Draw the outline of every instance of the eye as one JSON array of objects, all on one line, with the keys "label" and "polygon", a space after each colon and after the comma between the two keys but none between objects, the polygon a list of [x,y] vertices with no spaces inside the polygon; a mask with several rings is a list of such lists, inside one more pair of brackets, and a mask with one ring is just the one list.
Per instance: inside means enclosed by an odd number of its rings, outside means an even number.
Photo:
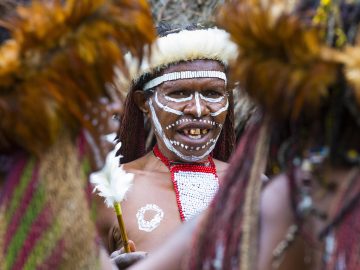
[{"label": "eye", "polygon": [[203,92],[202,95],[209,98],[218,98],[225,95],[226,94],[217,90],[207,90]]},{"label": "eye", "polygon": [[185,98],[190,96],[191,94],[191,92],[190,91],[182,90],[175,90],[177,91],[173,91],[167,94],[167,96],[171,97],[172,98]]},{"label": "eye", "polygon": [[120,119],[120,115],[118,113],[114,113],[112,116],[112,120],[117,121],[121,120]]}]

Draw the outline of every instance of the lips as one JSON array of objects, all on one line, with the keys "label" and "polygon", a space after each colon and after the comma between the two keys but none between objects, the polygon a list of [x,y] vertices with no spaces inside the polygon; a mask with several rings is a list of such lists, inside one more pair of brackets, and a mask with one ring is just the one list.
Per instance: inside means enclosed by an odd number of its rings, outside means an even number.
[{"label": "lips", "polygon": [[215,143],[214,136],[215,128],[215,122],[208,120],[200,119],[202,120],[187,121],[183,121],[177,126],[175,131],[174,140],[169,140],[174,146],[178,146],[187,150],[194,150],[198,151],[202,149],[207,149],[209,145]]}]

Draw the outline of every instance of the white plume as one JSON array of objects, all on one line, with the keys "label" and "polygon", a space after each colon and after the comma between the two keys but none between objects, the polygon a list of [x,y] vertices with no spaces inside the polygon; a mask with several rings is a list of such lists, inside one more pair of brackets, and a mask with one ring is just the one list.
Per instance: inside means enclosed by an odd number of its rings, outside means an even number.
[{"label": "white plume", "polygon": [[121,156],[115,157],[116,153],[121,146],[121,142],[116,145],[116,148],[107,155],[106,160],[104,167],[100,170],[91,174],[90,177],[90,181],[94,186],[93,192],[96,192],[101,196],[105,198],[105,202],[108,207],[113,207],[115,202],[120,202],[124,199],[127,192],[133,183],[133,179],[134,175],[123,170],[122,166],[120,166],[120,161]]}]

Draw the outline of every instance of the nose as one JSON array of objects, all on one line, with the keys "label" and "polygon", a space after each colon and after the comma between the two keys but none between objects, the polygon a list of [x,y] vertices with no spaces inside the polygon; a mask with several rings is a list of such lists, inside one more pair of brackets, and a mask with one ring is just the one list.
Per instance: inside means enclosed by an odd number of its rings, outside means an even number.
[{"label": "nose", "polygon": [[194,97],[186,106],[184,110],[184,114],[192,115],[199,118],[203,116],[206,116],[210,114],[210,110],[207,106],[207,103],[203,100],[200,97],[199,93],[197,92],[195,92]]}]

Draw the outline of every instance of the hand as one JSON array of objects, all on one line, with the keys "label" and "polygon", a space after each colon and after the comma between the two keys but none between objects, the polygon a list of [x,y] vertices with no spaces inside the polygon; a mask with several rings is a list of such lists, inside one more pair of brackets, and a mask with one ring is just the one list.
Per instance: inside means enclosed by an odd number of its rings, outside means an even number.
[{"label": "hand", "polygon": [[131,252],[132,253],[125,253],[124,247],[119,250],[113,252],[110,256],[111,259],[113,263],[117,265],[117,266],[120,270],[125,269],[129,267],[140,260],[144,259],[147,255],[147,252],[137,251],[135,245],[133,241],[129,240],[129,244]]}]

